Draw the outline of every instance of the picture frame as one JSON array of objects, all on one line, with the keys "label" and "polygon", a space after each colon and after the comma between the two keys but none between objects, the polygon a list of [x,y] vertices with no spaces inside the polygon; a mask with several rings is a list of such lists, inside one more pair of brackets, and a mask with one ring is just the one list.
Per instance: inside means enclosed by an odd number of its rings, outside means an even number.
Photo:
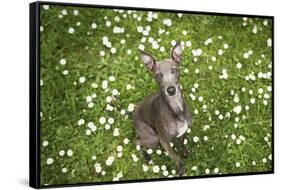
[{"label": "picture frame", "polygon": [[[60,187],[154,181],[265,174],[274,174],[274,16],[269,16],[190,11],[132,7],[110,6],[39,1],[30,4],[30,25],[29,136],[29,185],[34,188]],[[183,59],[179,65],[183,95],[192,113],[191,128],[187,127],[184,132],[185,142],[191,150],[191,155],[184,161],[185,169],[181,177],[176,164],[161,142],[158,147],[144,150],[152,157],[153,163],[146,163],[141,154],[140,146],[136,146],[136,111],[144,97],[158,90],[162,84],[157,80],[156,71],[151,71],[148,60],[160,61],[178,54],[177,45],[182,45]],[[170,146],[178,152],[171,140]],[[147,112],[154,114],[152,110]]]}]

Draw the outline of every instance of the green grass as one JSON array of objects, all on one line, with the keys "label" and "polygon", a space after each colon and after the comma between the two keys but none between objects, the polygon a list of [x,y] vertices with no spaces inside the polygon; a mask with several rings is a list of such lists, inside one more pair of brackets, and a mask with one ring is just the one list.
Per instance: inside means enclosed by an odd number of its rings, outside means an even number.
[{"label": "green grass", "polygon": [[[268,39],[271,39],[272,23],[270,19],[233,17],[167,13],[157,12],[157,18],[150,22],[146,20],[148,12],[115,11],[107,9],[83,8],[51,5],[48,9],[41,7],[41,30],[40,34],[41,48],[41,137],[41,185],[66,184],[120,180],[163,178],[163,169],[157,173],[153,172],[153,167],[165,165],[170,178],[178,174],[171,171],[176,169],[173,161],[162,152],[159,156],[154,149],[152,154],[154,165],[148,165],[148,171],[143,171],[144,160],[134,144],[135,131],[132,122],[132,112],[128,111],[128,106],[132,104],[136,105],[147,95],[158,89],[151,75],[138,59],[138,49],[140,44],[158,60],[166,58],[170,55],[171,41],[178,40],[184,42],[184,59],[181,65],[181,82],[186,100],[190,106],[193,114],[193,122],[190,130],[186,135],[187,145],[193,153],[185,162],[187,176],[196,176],[271,171],[272,167],[271,155],[272,113],[271,72],[272,50]],[[145,36],[137,31],[137,26],[151,26],[149,34]],[[105,124],[100,123],[101,117],[114,120],[109,129],[105,129]],[[105,46],[102,39],[106,35],[117,53],[111,53],[112,49]],[[87,136],[88,122],[93,122],[98,129]],[[112,33],[115,26],[124,28],[124,33]],[[122,158],[118,157],[117,145],[123,145]],[[158,41],[159,47],[155,50],[149,40],[152,36],[152,41]],[[201,55],[195,57],[191,50],[202,49]],[[172,23],[170,27],[163,24],[163,19],[171,19]],[[114,156],[114,162],[108,166],[106,162],[109,156]],[[239,114],[232,111],[235,106],[242,106]],[[103,172],[97,173],[95,166],[99,162]],[[119,129],[119,136],[113,136],[115,127]],[[119,94],[112,97],[112,89],[117,89]],[[101,83],[108,81],[108,87],[104,90]],[[225,78],[220,78],[224,69],[228,72]],[[106,109],[108,103],[113,107],[112,112]],[[108,96],[113,98],[110,104],[105,101]],[[105,25],[106,21],[112,22],[110,28]],[[205,41],[210,38],[212,42],[206,46]],[[135,162],[132,157],[133,153],[139,159]],[[130,141],[127,145],[123,142],[125,137]],[[67,153],[70,149],[74,153],[68,157]],[[165,29],[164,34],[159,34],[159,29]],[[66,64],[59,64],[62,59],[66,59]],[[122,109],[126,110],[125,116],[120,113]],[[87,107],[90,102],[95,105],[91,108]],[[121,19],[118,23],[115,19],[116,15]],[[241,69],[237,69],[237,63],[241,63]],[[96,23],[97,27],[93,30],[92,23]],[[219,49],[223,50],[223,55],[218,54]],[[63,156],[59,155],[62,150],[66,151]],[[248,59],[243,54],[250,52]],[[248,80],[246,78],[251,74],[255,75]],[[97,84],[97,88],[92,87],[93,82]],[[93,94],[97,94],[95,98],[89,99]],[[78,14],[74,15],[74,10],[79,10]],[[142,43],[142,37],[146,37],[146,41]],[[104,51],[105,55],[101,56],[100,51]],[[127,84],[133,87],[127,90]],[[166,51],[159,51],[163,46]],[[190,41],[192,46],[186,47]],[[115,81],[109,80],[113,76]],[[125,43],[120,43],[123,38]],[[195,88],[196,83],[200,86]]]}]

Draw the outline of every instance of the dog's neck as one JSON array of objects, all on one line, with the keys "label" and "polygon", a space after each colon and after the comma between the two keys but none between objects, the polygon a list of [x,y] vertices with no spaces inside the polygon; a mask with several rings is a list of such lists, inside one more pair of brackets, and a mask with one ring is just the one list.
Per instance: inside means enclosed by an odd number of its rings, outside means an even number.
[{"label": "dog's neck", "polygon": [[173,96],[169,96],[162,92],[161,91],[161,95],[164,101],[172,113],[176,115],[181,121],[184,121],[185,119],[184,114],[185,110],[183,96],[182,97],[182,92],[179,86],[177,88],[177,93]]}]

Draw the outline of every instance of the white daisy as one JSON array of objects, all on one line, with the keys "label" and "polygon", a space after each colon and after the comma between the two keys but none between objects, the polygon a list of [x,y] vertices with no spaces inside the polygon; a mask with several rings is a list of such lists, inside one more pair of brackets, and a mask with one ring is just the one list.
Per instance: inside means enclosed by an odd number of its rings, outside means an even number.
[{"label": "white daisy", "polygon": [[79,119],[81,120],[78,120],[77,124],[80,126],[84,124],[85,122],[85,120],[83,119]]},{"label": "white daisy", "polygon": [[158,165],[154,165],[156,166],[153,166],[153,171],[154,173],[158,173],[160,170],[159,166]]},{"label": "white daisy", "polygon": [[89,129],[86,130],[86,134],[87,136],[91,135],[91,130]]},{"label": "white daisy", "polygon": [[110,82],[115,81],[115,77],[113,76],[109,76],[109,81],[112,81]]},{"label": "white daisy", "polygon": [[106,120],[106,118],[104,117],[100,117],[99,122],[101,124],[105,124]]},{"label": "white daisy", "polygon": [[105,124],[105,129],[108,130],[111,128],[111,125],[107,124]]},{"label": "white daisy", "polygon": [[93,84],[92,82],[91,87],[96,88],[98,88],[98,84],[94,83]]},{"label": "white daisy", "polygon": [[120,112],[121,115],[124,115],[126,112],[123,108]]},{"label": "white daisy", "polygon": [[217,53],[219,54],[217,55],[221,55],[220,56],[224,54],[222,53],[224,53],[222,49],[219,49]]},{"label": "white daisy", "polygon": [[236,162],[235,165],[236,167],[240,167],[240,162]]},{"label": "white daisy", "polygon": [[92,23],[91,26],[92,29],[96,29],[97,28],[97,24],[96,23]]},{"label": "white daisy", "polygon": [[270,37],[267,41],[267,45],[268,47],[272,47],[272,41]]},{"label": "white daisy", "polygon": [[214,170],[214,174],[215,172],[217,174],[219,171],[218,167],[217,169],[216,167]]},{"label": "white daisy", "polygon": [[147,172],[149,168],[148,167],[147,165],[143,164],[142,167],[143,171],[146,172]]},{"label": "white daisy", "polygon": [[131,103],[128,105],[128,110],[129,112],[133,112],[135,107],[135,105]]},{"label": "white daisy", "polygon": [[83,76],[79,78],[79,82],[82,83],[84,83],[86,80],[87,79]]},{"label": "white daisy", "polygon": [[169,173],[166,169],[164,172],[163,170],[163,174],[164,176],[168,176],[169,174]]},{"label": "white daisy", "polygon": [[62,172],[65,173],[67,172],[67,168],[63,167],[65,168],[62,168]]},{"label": "white daisy", "polygon": [[241,69],[242,68],[242,64],[241,63],[237,63],[236,65],[237,69]]},{"label": "white daisy", "polygon": [[106,80],[102,81],[102,87],[103,89],[107,89],[108,87],[108,82],[109,81]]},{"label": "white daisy", "polygon": [[191,169],[191,170],[196,171],[197,170],[197,166],[193,166]]},{"label": "white daisy", "polygon": [[102,169],[102,168],[100,163],[96,163],[95,165],[95,169],[96,173],[101,173]]},{"label": "white daisy", "polygon": [[124,144],[128,144],[129,142],[129,140],[130,139],[126,138],[123,140]]},{"label": "white daisy", "polygon": [[73,155],[73,151],[70,149],[68,150],[67,151],[67,156],[71,157]]},{"label": "white daisy", "polygon": [[117,89],[113,89],[112,91],[112,95],[117,96],[119,92],[118,91]]},{"label": "white daisy", "polygon": [[196,144],[199,140],[200,139],[196,136],[195,137],[194,135],[193,140]]},{"label": "white daisy", "polygon": [[61,65],[65,65],[67,63],[66,59],[62,58],[63,59],[59,59],[61,60],[59,61]]},{"label": "white daisy", "polygon": [[76,17],[79,13],[79,11],[78,10],[74,10],[73,13]]},{"label": "white daisy", "polygon": [[71,35],[72,34],[75,32],[75,29],[72,27],[70,27],[68,31]]},{"label": "white daisy", "polygon": [[122,152],[123,148],[121,145],[118,145],[117,147],[117,151],[120,152]]},{"label": "white daisy", "polygon": [[172,20],[170,19],[164,19],[163,22],[163,24],[169,27],[172,26]]},{"label": "white daisy", "polygon": [[109,103],[112,101],[112,97],[111,96],[107,96],[106,98],[106,102]]},{"label": "white daisy", "polygon": [[114,119],[113,118],[109,118],[108,121],[109,124],[113,124],[114,123]]},{"label": "white daisy", "polygon": [[65,150],[60,150],[59,152],[59,156],[64,156],[65,154]]},{"label": "white daisy", "polygon": [[43,5],[43,9],[48,10],[49,9],[49,5]]},{"label": "white daisy", "polygon": [[132,86],[131,84],[127,84],[126,87],[127,90],[129,90],[133,87]]},{"label": "white daisy", "polygon": [[54,160],[53,158],[47,158],[46,162],[48,166],[49,165],[53,164]]},{"label": "white daisy", "polygon": [[115,137],[120,135],[119,130],[118,128],[114,128],[113,135],[114,137],[115,135]]},{"label": "white daisy", "polygon": [[64,9],[60,12],[64,15],[67,15],[67,11],[68,10]]},{"label": "white daisy", "polygon": [[45,140],[44,142],[43,140],[42,146],[46,147],[47,145],[48,147],[49,142]]},{"label": "white daisy", "polygon": [[239,104],[238,106],[234,107],[233,110],[236,114],[239,114],[241,112],[242,108]]}]

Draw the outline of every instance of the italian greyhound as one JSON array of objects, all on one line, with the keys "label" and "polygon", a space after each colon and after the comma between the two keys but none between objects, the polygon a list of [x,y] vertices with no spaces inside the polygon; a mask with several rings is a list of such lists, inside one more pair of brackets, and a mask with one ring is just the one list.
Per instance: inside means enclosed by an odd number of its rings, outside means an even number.
[{"label": "italian greyhound", "polygon": [[[146,149],[153,149],[160,143],[173,161],[175,161],[178,171],[179,176],[183,176],[185,173],[185,166],[182,157],[187,157],[189,152],[187,148],[184,145],[184,141],[185,133],[192,120],[190,111],[188,105],[184,102],[182,91],[179,83],[180,75],[179,65],[182,59],[182,47],[178,41],[172,49],[170,58],[160,61],[156,61],[153,56],[140,50],[140,58],[146,67],[150,70],[159,86],[160,92],[152,94],[143,99],[143,100],[138,106],[134,115],[134,125],[136,132],[136,145],[140,145],[145,160],[149,162],[151,161],[151,156],[147,153]],[[174,149],[170,145],[170,143],[173,138],[177,138],[177,149],[180,155],[179,157]]]}]

